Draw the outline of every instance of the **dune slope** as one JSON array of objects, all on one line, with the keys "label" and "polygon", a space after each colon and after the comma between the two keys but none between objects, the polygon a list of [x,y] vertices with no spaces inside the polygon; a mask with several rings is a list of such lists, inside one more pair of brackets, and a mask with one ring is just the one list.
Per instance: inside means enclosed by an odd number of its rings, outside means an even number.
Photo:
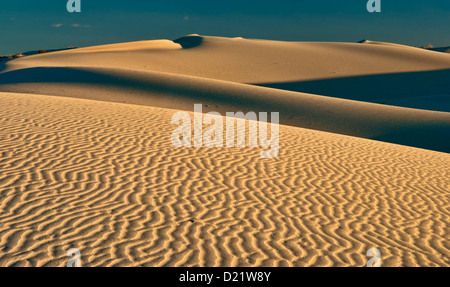
[{"label": "dune slope", "polygon": [[[56,94],[60,96],[85,98],[106,101],[112,101],[192,111],[194,104],[201,103],[205,106],[203,112],[217,111],[223,114],[230,111],[279,112],[281,123],[290,125],[401,144],[446,152],[450,152],[450,113],[429,111],[396,107],[287,91],[217,80],[163,73],[104,68],[65,68],[52,67],[48,68],[31,68],[8,72],[2,75],[0,83],[10,83],[2,86],[6,91],[46,94]],[[25,84],[23,79],[32,79]],[[76,83],[72,82],[76,78]]]},{"label": "dune slope", "polygon": [[8,69],[13,70],[25,67],[48,67],[52,66],[122,68],[179,74],[244,83],[292,82],[371,75],[443,70],[450,69],[450,55],[402,45],[380,45],[353,43],[315,42],[291,42],[234,38],[228,38],[192,35],[181,38],[174,42],[167,40],[144,41],[89,47],[26,57],[9,62]]},{"label": "dune slope", "polygon": [[170,120],[174,110],[49,96],[2,93],[0,143],[0,226],[0,266],[64,266],[70,258],[65,255],[69,248],[80,248],[83,266],[364,266],[369,258],[365,255],[369,248],[380,248],[383,266],[449,266],[448,226],[450,221],[449,200],[450,155],[436,152],[288,126],[280,126],[280,155],[275,159],[260,159],[258,148],[173,148],[170,141],[172,127]]},{"label": "dune slope", "polygon": [[[0,76],[0,91],[66,96],[179,109],[192,111],[194,103],[202,103],[209,106],[205,111],[231,111],[280,112],[281,123],[300,127],[344,134],[446,152],[450,152],[450,113],[394,108],[385,104],[393,104],[446,111],[446,106],[425,99],[449,100],[450,94],[448,80],[450,76],[450,59],[448,55],[400,45],[374,44],[286,42],[197,36],[182,37],[174,42],[165,40],[132,42],[76,49],[27,57],[8,62]],[[245,84],[251,81],[266,87]],[[352,99],[357,101],[340,100],[336,98]],[[378,102],[384,105],[366,103]]]}]

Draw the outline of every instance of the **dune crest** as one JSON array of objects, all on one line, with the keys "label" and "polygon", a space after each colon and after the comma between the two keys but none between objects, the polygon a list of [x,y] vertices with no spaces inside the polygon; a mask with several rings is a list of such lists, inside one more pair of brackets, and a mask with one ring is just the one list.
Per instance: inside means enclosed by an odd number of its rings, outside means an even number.
[{"label": "dune crest", "polygon": [[[280,41],[239,39],[193,35],[188,35],[172,42],[167,40],[144,41],[83,48],[32,56],[8,62],[7,70],[13,70],[25,67],[57,66],[74,67],[101,67],[146,70],[202,77],[244,83],[261,83],[301,81],[338,78],[356,76],[450,69],[450,55],[406,46],[397,47],[385,45],[363,45],[355,43],[311,42],[284,42]],[[177,40],[192,48],[180,50]],[[94,53],[84,53],[84,51],[104,51],[100,54]],[[153,47],[167,47],[164,49],[157,49]],[[114,51],[120,50],[120,55]],[[113,51],[108,53],[109,48]]]}]

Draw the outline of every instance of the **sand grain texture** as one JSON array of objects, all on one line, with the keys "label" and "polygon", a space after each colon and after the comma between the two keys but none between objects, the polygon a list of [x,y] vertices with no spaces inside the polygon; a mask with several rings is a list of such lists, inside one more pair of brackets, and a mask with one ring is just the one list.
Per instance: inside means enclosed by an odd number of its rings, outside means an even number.
[{"label": "sand grain texture", "polygon": [[38,95],[2,94],[0,148],[1,149],[0,262],[0,266],[64,266],[68,259],[65,253],[72,246],[81,249],[84,266],[364,266],[367,261],[364,252],[373,247],[381,249],[384,266],[449,266],[449,196],[450,156],[447,154],[281,125],[280,154],[276,160],[259,158],[259,148],[173,148],[170,141],[172,110]]}]

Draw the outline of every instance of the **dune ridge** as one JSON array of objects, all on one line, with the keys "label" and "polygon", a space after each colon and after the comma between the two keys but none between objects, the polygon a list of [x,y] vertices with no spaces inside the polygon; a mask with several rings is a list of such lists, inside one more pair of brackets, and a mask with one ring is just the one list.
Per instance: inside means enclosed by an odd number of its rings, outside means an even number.
[{"label": "dune ridge", "polygon": [[[379,45],[331,42],[293,42],[191,35],[173,41],[165,40],[143,41],[96,46],[30,56],[8,62],[6,71],[29,67],[41,67],[64,66],[116,68],[125,67],[129,69],[171,73],[245,83],[286,82],[325,79],[342,77],[450,69],[450,55],[402,45]],[[180,43],[188,43],[189,49],[182,49]]]},{"label": "dune ridge", "polygon": [[[218,80],[166,73],[105,68],[78,68],[47,67],[24,69],[4,73],[0,80],[2,90],[12,92],[23,92],[85,98],[98,100],[130,103],[192,111],[194,104],[200,103],[211,106],[204,111],[217,111],[224,114],[229,111],[280,112],[280,123],[295,126],[402,144],[445,152],[450,152],[450,113],[404,108],[295,92]],[[25,79],[31,79],[28,84]]]}]

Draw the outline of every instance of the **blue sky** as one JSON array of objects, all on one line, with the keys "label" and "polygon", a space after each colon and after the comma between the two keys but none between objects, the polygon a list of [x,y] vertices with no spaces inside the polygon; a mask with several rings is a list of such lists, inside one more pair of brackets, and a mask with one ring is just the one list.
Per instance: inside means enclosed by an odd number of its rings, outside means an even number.
[{"label": "blue sky", "polygon": [[185,35],[194,33],[215,36],[256,38],[295,41],[337,41],[354,42],[364,39],[393,42],[418,46],[432,44],[436,46],[450,46],[450,0],[382,0],[382,13],[368,13],[366,9],[367,0],[278,0],[274,1],[212,0],[170,0],[166,1],[122,0],[81,0],[82,13],[68,13],[66,9],[67,0],[0,0],[0,55],[4,55],[40,49],[63,48],[70,46],[78,47],[128,41],[155,39],[175,39]]}]

